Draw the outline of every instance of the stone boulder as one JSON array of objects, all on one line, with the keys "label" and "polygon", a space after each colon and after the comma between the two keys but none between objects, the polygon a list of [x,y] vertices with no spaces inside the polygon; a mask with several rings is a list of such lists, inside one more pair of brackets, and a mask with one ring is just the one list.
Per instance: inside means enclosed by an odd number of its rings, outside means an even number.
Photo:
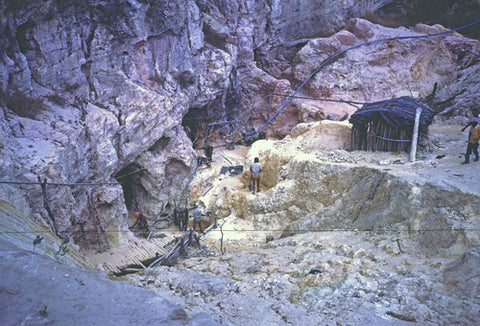
[{"label": "stone boulder", "polygon": [[451,291],[459,295],[472,298],[478,296],[480,290],[479,286],[480,278],[480,259],[479,248],[477,247],[466,252],[458,259],[450,264],[443,272],[444,280],[444,284],[447,290]]}]

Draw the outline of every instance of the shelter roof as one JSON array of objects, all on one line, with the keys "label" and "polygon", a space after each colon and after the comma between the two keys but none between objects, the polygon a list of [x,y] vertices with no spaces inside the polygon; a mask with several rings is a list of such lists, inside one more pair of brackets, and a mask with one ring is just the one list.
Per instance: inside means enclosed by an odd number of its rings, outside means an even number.
[{"label": "shelter roof", "polygon": [[371,103],[366,103],[351,116],[349,120],[355,126],[366,124],[373,121],[378,121],[395,128],[402,129],[406,129],[413,128],[415,120],[416,110],[417,107],[422,107],[422,112],[420,118],[420,132],[426,132],[434,117],[434,111],[415,100],[407,96]]}]

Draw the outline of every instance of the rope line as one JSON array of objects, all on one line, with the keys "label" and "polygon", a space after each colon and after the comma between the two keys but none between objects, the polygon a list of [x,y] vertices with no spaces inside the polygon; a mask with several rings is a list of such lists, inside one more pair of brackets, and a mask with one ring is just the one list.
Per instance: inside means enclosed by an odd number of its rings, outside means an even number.
[{"label": "rope line", "polygon": [[[338,99],[317,98],[312,97],[300,96],[293,96],[292,94],[293,98],[304,99],[319,101],[344,103],[351,105],[355,107],[358,107],[355,105],[363,105],[367,102],[360,102],[348,100]],[[289,97],[290,95],[279,94],[275,93],[272,93],[268,95],[283,97]]]},{"label": "rope line", "polygon": [[401,140],[387,138],[372,134],[368,134],[367,136],[369,137],[373,137],[373,138],[385,140],[389,141],[398,142],[403,142],[407,143],[412,142],[412,140],[406,139],[403,140],[399,139]]},{"label": "rope line", "polygon": [[[115,182],[85,182],[69,183],[47,182],[46,183],[42,182],[17,181],[4,181],[0,180],[0,184],[13,184],[36,185],[42,185],[42,184],[58,186],[90,186],[113,185],[120,185],[123,183],[119,181]],[[145,170],[144,168],[141,168],[119,176],[114,177],[117,179],[121,179],[131,175]]]},{"label": "rope line", "polygon": [[121,179],[136,173],[139,172],[143,171],[146,169],[144,168],[140,168],[138,169],[133,171],[122,175],[116,176],[115,175],[115,179]]},{"label": "rope line", "polygon": [[81,183],[83,182],[77,183],[65,183],[45,182],[47,183],[40,182],[36,182],[16,181],[0,181],[0,184],[24,184],[29,185],[27,184],[36,185],[40,185],[44,184],[48,185],[65,186],[86,186],[90,185],[94,186],[101,185],[122,185],[118,182],[113,182],[93,183]]},{"label": "rope line", "polygon": [[476,24],[480,23],[480,19],[476,21],[468,24],[454,29],[442,32],[430,34],[417,35],[403,36],[392,37],[374,40],[361,43],[347,48],[335,54],[327,59],[318,66],[305,80],[297,89],[293,94],[289,96],[287,100],[273,116],[264,124],[256,131],[252,132],[248,134],[250,136],[259,132],[263,130],[286,106],[295,96],[312,77],[322,68],[328,63],[337,57],[347,52],[348,51],[359,47],[365,45],[387,41],[407,39],[412,39],[429,37],[433,37],[447,34],[451,33],[467,28]]},{"label": "rope line", "polygon": [[[345,232],[370,233],[410,233],[433,232],[449,232],[472,231],[480,231],[480,228],[453,228],[447,229],[426,229],[404,230],[397,229],[387,230],[370,230],[348,229],[324,229],[302,230],[276,229],[256,229],[258,230],[253,229],[239,230],[233,229],[221,230],[224,232],[245,233],[243,232],[283,232],[287,231],[299,234],[302,233],[312,233]],[[46,231],[0,231],[0,234],[44,234],[52,232],[44,230]],[[129,230],[104,230],[109,233],[129,233]],[[95,233],[95,230],[79,230],[77,231],[71,231],[71,233]],[[173,232],[175,233],[180,232],[177,228],[172,229],[163,229],[163,232]],[[60,233],[66,231],[59,231]]]}]

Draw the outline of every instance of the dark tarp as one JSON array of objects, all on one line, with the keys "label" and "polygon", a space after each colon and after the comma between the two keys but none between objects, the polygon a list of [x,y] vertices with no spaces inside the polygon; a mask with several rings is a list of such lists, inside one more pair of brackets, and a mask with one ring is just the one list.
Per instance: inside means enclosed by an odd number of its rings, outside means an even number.
[{"label": "dark tarp", "polygon": [[239,175],[243,173],[243,165],[240,165],[236,166],[223,166],[221,169],[221,174],[225,174],[226,172],[230,172],[230,176],[234,176]]},{"label": "dark tarp", "polygon": [[372,103],[365,103],[362,108],[358,110],[350,117],[349,121],[355,126],[365,125],[372,121],[379,121],[389,126],[400,129],[412,129],[415,122],[416,109],[419,105],[423,109],[420,118],[420,132],[423,133],[427,132],[428,126],[433,122],[434,113],[432,110],[420,103],[409,97],[406,96],[398,98]]}]

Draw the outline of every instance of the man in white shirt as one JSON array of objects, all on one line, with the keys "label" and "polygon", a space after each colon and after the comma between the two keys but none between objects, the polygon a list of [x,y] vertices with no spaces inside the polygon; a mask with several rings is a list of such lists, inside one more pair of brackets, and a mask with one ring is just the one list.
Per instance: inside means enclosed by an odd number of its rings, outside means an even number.
[{"label": "man in white shirt", "polygon": [[257,192],[260,192],[259,184],[260,182],[260,172],[262,171],[262,167],[260,163],[259,162],[259,158],[255,157],[254,161],[255,162],[250,165],[251,177],[251,181],[252,193],[255,194],[255,189],[257,189]]}]

